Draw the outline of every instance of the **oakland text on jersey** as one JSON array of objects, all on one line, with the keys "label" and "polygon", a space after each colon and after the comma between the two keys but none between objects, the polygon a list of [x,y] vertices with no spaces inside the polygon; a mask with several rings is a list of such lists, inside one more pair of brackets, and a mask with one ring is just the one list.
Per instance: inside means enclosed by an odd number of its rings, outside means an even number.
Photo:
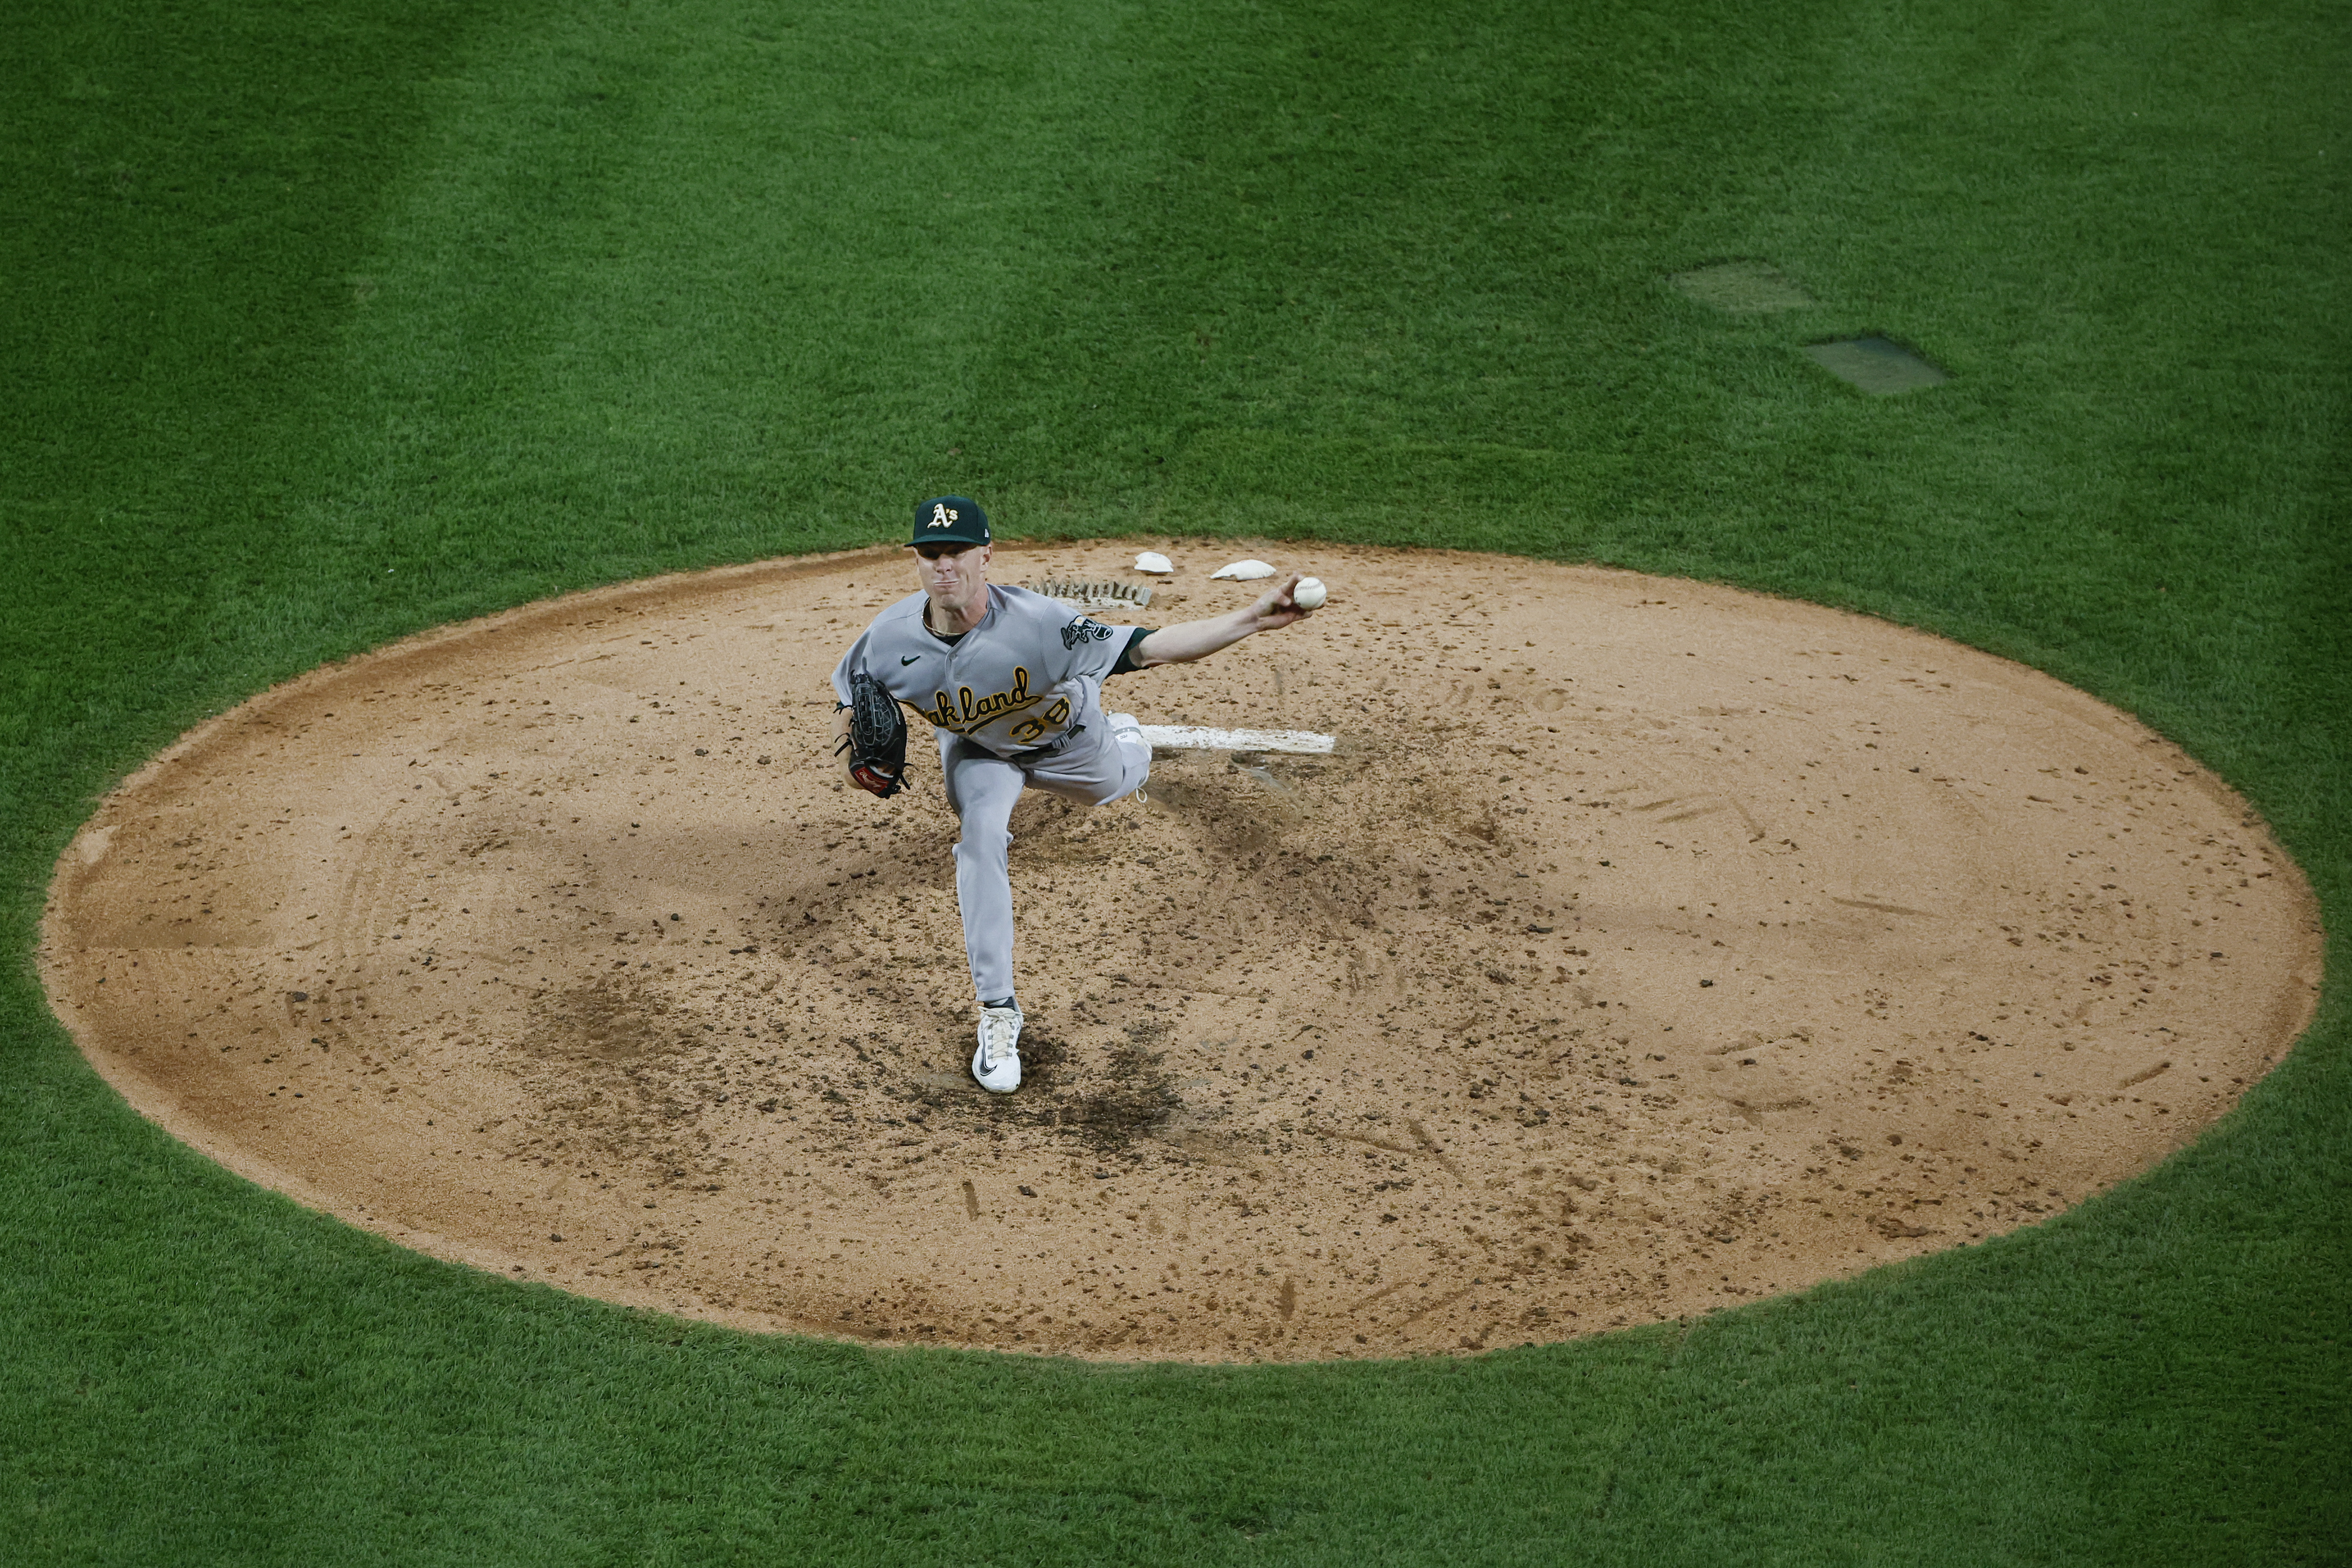
[{"label": "oakland text on jersey", "polygon": [[1057,600],[1014,586],[989,584],[986,611],[971,629],[950,642],[926,627],[926,595],[913,594],[883,610],[837,664],[833,676],[836,700],[847,702],[850,676],[861,670],[873,676],[914,715],[919,714],[945,738],[966,738],[1004,755],[1054,744],[1075,726],[1099,727],[1099,682],[1111,672],[1130,633],[1088,620]]},{"label": "oakland text on jersey", "polygon": [[1044,693],[1032,694],[1028,688],[1030,674],[1025,666],[1015,668],[1010,689],[975,699],[971,687],[960,687],[957,699],[952,700],[945,690],[936,692],[933,708],[916,710],[933,725],[959,733],[967,733],[1007,714],[1020,710],[1040,700]]}]

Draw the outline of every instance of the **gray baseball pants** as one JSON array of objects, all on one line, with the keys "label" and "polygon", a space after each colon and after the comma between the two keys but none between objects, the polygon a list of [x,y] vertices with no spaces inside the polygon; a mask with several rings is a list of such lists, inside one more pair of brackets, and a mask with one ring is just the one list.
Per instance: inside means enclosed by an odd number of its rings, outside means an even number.
[{"label": "gray baseball pants", "polygon": [[938,731],[946,799],[959,817],[962,833],[954,851],[957,889],[970,967],[978,999],[990,1000],[1013,994],[1013,918],[1008,861],[1010,814],[1024,788],[1034,787],[1094,806],[1119,799],[1139,788],[1149,776],[1150,749],[1128,715],[1117,715],[1081,734],[1064,751],[1027,763],[1008,760],[945,730]]}]

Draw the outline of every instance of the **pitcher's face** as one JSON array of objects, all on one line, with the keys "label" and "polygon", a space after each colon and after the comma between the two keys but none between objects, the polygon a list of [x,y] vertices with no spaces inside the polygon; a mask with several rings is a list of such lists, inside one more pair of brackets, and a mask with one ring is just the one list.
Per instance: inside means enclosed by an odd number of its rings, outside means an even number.
[{"label": "pitcher's face", "polygon": [[915,547],[916,569],[919,584],[934,605],[960,607],[970,604],[985,588],[987,566],[992,556],[992,545],[942,542]]}]

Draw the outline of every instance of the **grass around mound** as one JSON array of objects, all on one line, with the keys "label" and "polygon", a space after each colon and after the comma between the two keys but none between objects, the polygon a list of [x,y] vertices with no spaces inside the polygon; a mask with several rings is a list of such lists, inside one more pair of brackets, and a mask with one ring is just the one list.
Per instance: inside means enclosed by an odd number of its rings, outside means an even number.
[{"label": "grass around mound", "polygon": [[[100,792],[191,723],[297,671],[419,628],[591,583],[885,538],[917,494],[963,489],[1015,533],[1298,535],[1501,550],[1700,576],[1864,609],[2032,662],[2147,719],[2246,791],[2346,926],[2352,707],[2345,167],[2352,31],[2332,5],[1481,5],[647,3],[33,4],[13,14],[0,146],[12,221],[0,230],[0,1549],[22,1563],[423,1562],[2284,1563],[2340,1560],[2347,1518],[2352,1028],[2337,978],[2299,1050],[2197,1144],[2147,1176],[2028,1232],[1697,1321],[1465,1360],[1319,1367],[1120,1368],[754,1338],[627,1312],[421,1259],[230,1177],[134,1116],[84,1065],[43,1005],[29,960],[50,864]],[[1878,332],[1916,347],[1953,376],[1929,392],[1867,398],[1805,360],[1803,344]],[[1774,314],[1724,315],[1674,289],[1671,274],[1736,258],[1769,261],[1815,301]]]}]

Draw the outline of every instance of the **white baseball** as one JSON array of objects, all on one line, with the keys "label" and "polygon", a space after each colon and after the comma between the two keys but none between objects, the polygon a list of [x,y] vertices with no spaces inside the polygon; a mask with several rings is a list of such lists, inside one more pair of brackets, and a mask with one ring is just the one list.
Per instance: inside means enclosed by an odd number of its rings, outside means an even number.
[{"label": "white baseball", "polygon": [[1299,607],[1309,611],[1321,607],[1326,602],[1328,591],[1319,579],[1310,576],[1302,578],[1292,591],[1293,601]]}]

